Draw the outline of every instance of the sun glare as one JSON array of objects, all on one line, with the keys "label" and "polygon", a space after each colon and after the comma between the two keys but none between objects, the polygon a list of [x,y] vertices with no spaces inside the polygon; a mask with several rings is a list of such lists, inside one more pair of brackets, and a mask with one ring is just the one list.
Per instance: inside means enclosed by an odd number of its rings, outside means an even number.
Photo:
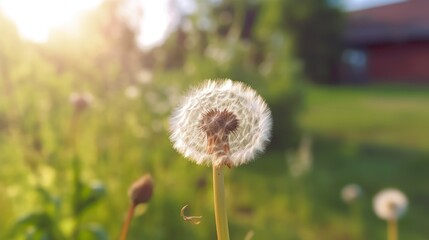
[{"label": "sun glare", "polygon": [[143,16],[142,23],[140,27],[142,33],[139,37],[138,42],[143,46],[152,46],[156,45],[162,41],[167,33],[170,23],[172,20],[171,12],[169,12],[169,6],[168,8],[169,1],[164,0],[162,1],[158,0],[156,1],[150,1],[144,2],[143,8],[147,10]]},{"label": "sun glare", "polygon": [[[128,17],[132,24],[138,32],[137,41],[141,48],[150,48],[160,44],[165,39],[176,16],[177,12],[174,12],[170,4],[172,3],[168,0],[128,0],[127,3],[122,10],[124,15]],[[135,16],[136,9],[144,10],[142,16]]]},{"label": "sun glare", "polygon": [[70,24],[84,11],[95,7],[100,4],[103,0],[24,0],[0,0],[1,11],[16,24],[18,30],[22,37],[35,42],[44,42],[48,39],[50,31],[55,28],[59,28]]}]

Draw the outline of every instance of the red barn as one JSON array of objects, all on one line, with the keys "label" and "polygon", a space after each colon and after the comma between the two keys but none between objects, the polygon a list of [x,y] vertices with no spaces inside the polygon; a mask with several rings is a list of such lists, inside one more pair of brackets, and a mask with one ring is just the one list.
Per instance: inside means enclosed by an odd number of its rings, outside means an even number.
[{"label": "red barn", "polygon": [[345,32],[345,40],[346,48],[342,56],[342,66],[340,72],[340,78],[346,81],[355,83],[362,82],[391,82],[414,83],[429,83],[429,0],[410,0],[397,3],[358,11],[350,12],[347,19],[347,26]]}]

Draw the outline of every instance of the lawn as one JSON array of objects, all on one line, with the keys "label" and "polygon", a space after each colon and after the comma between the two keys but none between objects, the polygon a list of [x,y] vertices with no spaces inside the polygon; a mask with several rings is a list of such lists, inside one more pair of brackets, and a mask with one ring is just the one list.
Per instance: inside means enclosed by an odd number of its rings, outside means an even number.
[{"label": "lawn", "polygon": [[[408,195],[410,203],[410,210],[401,223],[403,239],[424,239],[429,235],[425,219],[429,210],[429,191],[426,184],[429,180],[427,173],[429,166],[429,143],[428,139],[429,129],[429,87],[373,86],[356,86],[322,87],[309,87],[306,102],[306,106],[300,120],[300,124],[306,133],[314,138],[314,176],[318,175],[316,185],[324,188],[319,194],[328,198],[332,198],[333,190],[339,188],[347,182],[356,182],[364,188],[362,219],[366,230],[361,231],[361,237],[356,239],[383,239],[383,233],[372,232],[384,226],[374,218],[371,207],[371,199],[376,192],[385,187],[395,187],[400,189]],[[329,208],[337,209],[338,205]]]},{"label": "lawn", "polygon": [[346,87],[310,87],[307,95],[306,104],[306,108],[301,120],[302,127],[307,131],[333,137],[337,137],[346,140],[420,150],[425,151],[429,151],[429,142],[427,138],[429,131],[429,87],[375,86],[348,86]]}]

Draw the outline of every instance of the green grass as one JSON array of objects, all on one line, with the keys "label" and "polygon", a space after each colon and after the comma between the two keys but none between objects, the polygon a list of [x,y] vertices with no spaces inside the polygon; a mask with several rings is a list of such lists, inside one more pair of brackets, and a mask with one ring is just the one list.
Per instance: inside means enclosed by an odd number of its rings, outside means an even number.
[{"label": "green grass", "polygon": [[317,87],[313,86],[308,89],[305,110],[301,116],[300,123],[305,132],[314,138],[314,171],[311,175],[316,181],[312,187],[321,188],[313,192],[318,199],[319,203],[326,204],[322,209],[331,209],[330,216],[336,216],[335,211],[342,208],[334,192],[350,181],[360,184],[365,192],[361,207],[360,218],[363,223],[360,230],[361,236],[355,239],[381,239],[385,238],[383,230],[384,226],[372,213],[372,198],[381,188],[392,187],[399,188],[408,195],[410,202],[410,210],[400,223],[401,239],[424,239],[427,234],[425,222],[429,208],[427,201],[429,194],[425,184],[429,179],[426,171],[429,166],[429,143],[428,139],[429,127],[429,87],[368,86]]},{"label": "green grass", "polygon": [[307,131],[314,132],[344,139],[362,142],[410,148],[426,151],[429,151],[429,142],[427,136],[429,132],[429,87],[373,86],[349,86],[345,87],[310,87],[307,96],[306,108],[301,120],[302,127]]}]

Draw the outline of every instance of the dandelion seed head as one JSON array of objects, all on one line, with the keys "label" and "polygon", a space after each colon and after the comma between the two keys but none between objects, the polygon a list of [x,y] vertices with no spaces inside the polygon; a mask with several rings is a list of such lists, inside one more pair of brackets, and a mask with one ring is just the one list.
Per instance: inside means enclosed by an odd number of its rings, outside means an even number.
[{"label": "dandelion seed head", "polygon": [[385,189],[380,192],[374,197],[373,204],[374,210],[377,216],[382,219],[389,220],[396,220],[403,216],[407,209],[408,205],[408,201],[405,195],[400,191],[396,189]]},{"label": "dandelion seed head", "polygon": [[217,136],[221,138],[226,137],[228,144],[228,149],[224,152],[227,156],[233,166],[238,166],[254,159],[257,154],[263,152],[270,138],[272,124],[271,113],[265,102],[254,90],[242,83],[227,79],[225,80],[208,80],[201,86],[190,91],[179,105],[174,111],[170,119],[170,138],[174,145],[174,148],[191,160],[199,164],[213,165],[218,161],[219,156],[210,152],[207,147],[210,140],[210,133],[217,132],[216,128],[222,128],[226,136]]}]

